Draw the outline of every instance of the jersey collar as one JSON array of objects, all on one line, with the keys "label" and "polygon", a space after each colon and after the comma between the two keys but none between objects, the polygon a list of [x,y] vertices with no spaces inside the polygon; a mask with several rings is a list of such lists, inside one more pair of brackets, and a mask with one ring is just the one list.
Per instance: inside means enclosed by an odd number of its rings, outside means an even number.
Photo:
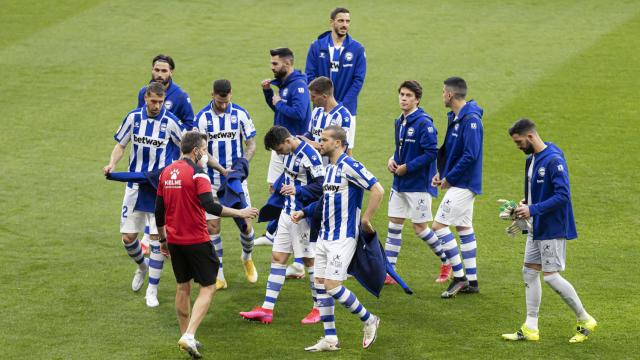
[{"label": "jersey collar", "polygon": [[163,105],[160,112],[156,117],[149,117],[147,113],[147,108],[146,103],[143,107],[142,114],[142,119],[145,120],[160,120],[164,117],[166,110],[166,109]]}]

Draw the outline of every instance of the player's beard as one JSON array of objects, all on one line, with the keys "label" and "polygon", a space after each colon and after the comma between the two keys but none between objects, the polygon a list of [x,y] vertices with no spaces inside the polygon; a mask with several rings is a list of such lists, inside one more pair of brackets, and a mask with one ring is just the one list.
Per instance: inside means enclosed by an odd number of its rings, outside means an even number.
[{"label": "player's beard", "polygon": [[529,155],[534,153],[534,148],[532,143],[531,142],[527,142],[527,144],[525,148],[521,150],[526,154]]},{"label": "player's beard", "polygon": [[152,81],[158,82],[160,83],[164,86],[165,86],[171,81],[171,77],[169,77],[165,80],[164,80],[160,77],[157,78],[157,79],[152,76],[151,82]]},{"label": "player's beard", "polygon": [[286,77],[287,73],[285,69],[282,69],[274,73],[274,77],[279,80],[282,81]]}]

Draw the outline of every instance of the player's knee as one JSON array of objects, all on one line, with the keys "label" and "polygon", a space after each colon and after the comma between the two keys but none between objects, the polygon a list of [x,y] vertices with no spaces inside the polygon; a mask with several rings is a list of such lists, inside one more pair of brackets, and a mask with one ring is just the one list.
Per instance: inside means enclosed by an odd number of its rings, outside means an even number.
[{"label": "player's knee", "polygon": [[328,291],[332,290],[336,288],[341,285],[341,282],[339,281],[327,279],[326,278],[324,282],[325,286],[325,289]]},{"label": "player's knee", "polygon": [[526,282],[528,279],[539,275],[539,270],[537,270],[533,268],[525,266],[523,266],[522,271],[523,278],[524,278]]},{"label": "player's knee", "polygon": [[416,235],[420,235],[421,234],[428,228],[427,223],[413,223],[413,228]]},{"label": "player's knee", "polygon": [[160,240],[160,238],[159,234],[150,234],[149,236],[150,240],[155,241]]},{"label": "player's knee", "polygon": [[130,244],[134,242],[137,238],[137,234],[127,234],[123,233],[122,236],[122,241],[126,244]]},{"label": "player's knee", "polygon": [[289,255],[288,253],[272,252],[272,263],[277,263],[283,265],[285,265],[288,259]]},{"label": "player's knee", "polygon": [[544,272],[543,275],[544,280],[548,283],[556,278],[559,273],[557,272]]},{"label": "player's knee", "polygon": [[440,223],[436,221],[434,221],[431,227],[434,232],[449,226]]},{"label": "player's knee", "polygon": [[314,266],[314,258],[302,258],[305,266],[308,267]]},{"label": "player's knee", "polygon": [[184,283],[178,283],[177,286],[177,291],[179,294],[189,296],[191,289],[191,284],[190,282],[186,282]]}]

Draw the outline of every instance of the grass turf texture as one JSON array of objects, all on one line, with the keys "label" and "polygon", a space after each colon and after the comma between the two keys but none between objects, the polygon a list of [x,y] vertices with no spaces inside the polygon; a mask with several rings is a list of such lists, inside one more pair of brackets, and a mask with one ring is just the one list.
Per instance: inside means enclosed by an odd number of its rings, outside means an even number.
[{"label": "grass turf texture", "polygon": [[[219,5],[197,2],[59,1],[51,4],[33,1],[4,1],[0,21],[1,115],[5,129],[0,154],[3,175],[0,179],[0,320],[0,358],[115,358],[185,358],[177,350],[178,329],[173,308],[174,278],[167,262],[159,290],[160,308],[146,309],[143,294],[132,294],[129,286],[134,267],[119,243],[118,220],[124,186],[104,181],[101,171],[113,146],[112,135],[126,113],[135,105],[137,90],[149,80],[150,59],[159,52],[171,54],[177,62],[175,81],[189,92],[196,112],[207,103],[212,79],[227,77],[234,85],[234,100],[249,110],[258,129],[258,152],[251,165],[250,192],[256,206],[266,199],[265,179],[269,154],[261,149],[261,138],[272,122],[272,113],[264,103],[258,81],[270,77],[268,48],[289,45],[297,55],[297,68],[303,68],[308,43],[327,28],[328,13],[334,5],[344,5],[352,11],[352,35],[367,47],[368,74],[360,100],[355,156],[377,175],[388,192],[391,179],[384,166],[392,151],[391,122],[398,114],[396,86],[408,77],[423,82],[423,106],[435,118],[442,142],[446,117],[440,98],[442,79],[457,74],[468,80],[471,95],[485,108],[484,194],[476,200],[474,224],[478,238],[480,294],[446,301],[439,298],[442,287],[433,282],[439,262],[406,225],[398,269],[417,293],[409,298],[397,288],[386,288],[380,299],[373,298],[352,280],[346,284],[382,322],[377,343],[367,351],[361,350],[361,323],[340,306],[336,306],[337,328],[343,347],[337,358],[512,358],[518,354],[533,358],[634,358],[636,341],[630,337],[638,320],[638,278],[634,268],[639,254],[633,234],[638,225],[638,151],[635,96],[640,58],[640,5],[634,1],[540,2],[517,5],[488,0],[478,4],[407,1],[401,4],[354,2],[340,4],[240,1]],[[574,284],[587,309],[600,321],[600,328],[587,343],[569,346],[575,317],[558,296],[545,284],[540,314],[541,342],[532,344],[502,342],[499,334],[516,330],[525,318],[524,294],[520,272],[524,241],[505,238],[495,200],[502,197],[517,198],[522,194],[523,157],[505,133],[509,125],[523,115],[537,121],[542,137],[559,145],[567,155],[580,240],[569,243],[566,277]],[[209,358],[326,358],[321,354],[306,354],[301,350],[322,335],[322,325],[301,327],[299,321],[311,307],[307,281],[287,281],[278,302],[274,324],[267,326],[242,321],[237,313],[262,303],[271,250],[260,246],[253,254],[261,277],[255,286],[244,281],[236,230],[227,220],[223,227],[225,272],[230,288],[218,294],[197,335]],[[375,226],[384,236],[387,221],[385,203],[375,219]]]}]

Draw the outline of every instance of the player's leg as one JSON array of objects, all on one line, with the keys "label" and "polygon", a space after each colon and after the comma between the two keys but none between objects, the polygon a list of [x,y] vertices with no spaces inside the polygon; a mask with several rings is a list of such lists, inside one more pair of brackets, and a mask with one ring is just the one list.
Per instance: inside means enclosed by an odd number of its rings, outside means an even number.
[{"label": "player's leg", "polygon": [[214,251],[219,261],[219,268],[217,273],[217,277],[215,285],[217,290],[226,289],[228,285],[225,278],[224,274],[223,263],[223,254],[224,256],[223,245],[221,235],[221,220],[219,217],[206,213],[207,221],[207,225],[208,231],[210,235],[210,241],[214,249]]},{"label": "player's leg", "polygon": [[150,237],[149,228],[149,224],[147,223],[146,227],[145,225],[143,236],[141,240],[141,245],[144,255],[148,257],[150,249],[149,247]]},{"label": "player's leg", "polygon": [[[245,219],[246,224],[247,226],[245,230],[240,232],[240,240],[242,247],[241,259],[247,280],[251,283],[256,283],[259,275],[252,259],[252,254],[254,243],[254,230],[250,219]],[[242,185],[248,207],[251,206],[251,202],[249,194],[248,185],[246,179],[242,184]]]},{"label": "player's leg", "polygon": [[310,229],[308,224],[306,221],[302,221],[297,224],[293,224],[292,228],[295,233],[293,237],[292,247],[294,256],[302,259],[304,265],[309,275],[309,283],[312,301],[312,309],[300,322],[304,324],[311,324],[320,322],[320,315],[317,306],[317,294],[315,284],[314,259],[316,242],[312,243],[309,238],[310,236]]},{"label": "player's leg", "polygon": [[141,212],[135,211],[133,209],[135,205],[135,200],[131,201],[133,190],[126,188],[121,215],[120,226],[121,237],[124,248],[129,256],[138,266],[134,274],[131,285],[132,290],[136,292],[140,290],[144,283],[144,280],[148,271],[148,261],[145,257],[139,240],[137,238],[139,233],[144,227],[145,218]]},{"label": "player's leg", "polygon": [[159,304],[157,297],[157,290],[163,268],[165,256],[161,251],[161,246],[157,228],[155,224],[155,215],[150,213],[145,213],[146,222],[149,224],[150,240],[149,271],[149,279],[145,297],[146,303],[148,307],[157,307]]},{"label": "player's leg", "polygon": [[436,279],[436,282],[441,283],[446,282],[450,277],[452,273],[452,268],[448,259],[437,236],[428,226],[427,222],[432,221],[433,218],[431,210],[432,198],[430,194],[426,192],[413,192],[411,193],[406,193],[407,201],[409,205],[410,217],[413,225],[413,229],[416,235],[425,242],[433,252],[441,261],[439,275]]},{"label": "player's leg", "polygon": [[457,218],[454,222],[456,226],[456,230],[460,238],[460,250],[465,271],[469,284],[460,291],[463,293],[478,293],[479,289],[477,275],[477,243],[472,223],[473,215],[473,208],[475,199],[475,195],[470,190],[464,189],[459,189],[459,195],[456,202]]},{"label": "player's leg", "polygon": [[245,319],[257,321],[267,324],[271,323],[273,319],[273,310],[278,297],[285,280],[286,263],[292,250],[292,239],[291,224],[293,224],[287,214],[283,212],[280,217],[272,251],[272,259],[270,271],[267,281],[265,296],[262,306],[255,307],[251,310],[246,312],[240,312],[240,315]]},{"label": "player's leg", "polygon": [[200,290],[192,308],[187,329],[182,335],[178,343],[181,349],[188,352],[192,357],[197,358],[201,357],[198,348],[198,341],[194,338],[198,328],[209,308],[216,290],[215,285],[216,277],[219,267],[218,260],[214,254],[214,249],[209,241],[204,243],[190,245],[183,247],[185,254],[185,259],[191,271],[194,281],[200,285]]},{"label": "player's leg", "polygon": [[517,341],[522,340],[535,341],[539,340],[538,320],[538,316],[542,293],[540,277],[541,265],[541,253],[537,243],[533,241],[532,237],[528,236],[525,246],[524,257],[524,265],[522,269],[522,274],[525,287],[526,317],[525,323],[515,333],[501,334],[505,340]]},{"label": "player's leg", "polygon": [[320,319],[323,323],[324,335],[316,344],[305,348],[306,351],[316,352],[321,351],[332,351],[339,350],[339,345],[335,322],[334,310],[335,310],[333,297],[328,294],[325,288],[324,279],[327,261],[327,253],[324,245],[326,241],[319,240],[316,245],[314,261],[315,284],[317,295],[317,300]]},{"label": "player's leg", "polygon": [[587,339],[590,334],[595,328],[597,324],[596,320],[590,315],[586,311],[575,289],[571,283],[561,276],[560,272],[565,270],[566,246],[566,240],[562,239],[555,239],[551,240],[542,240],[536,241],[541,248],[542,264],[542,270],[544,273],[544,280],[563,300],[573,311],[576,316],[577,322],[577,332],[570,340],[571,343],[577,343],[582,342]]},{"label": "player's leg", "polygon": [[175,308],[178,322],[181,334],[184,334],[187,330],[189,322],[190,308],[190,303],[191,281],[186,282],[177,284],[175,300]]},{"label": "player's leg", "polygon": [[[385,243],[385,254],[388,261],[392,266],[395,269],[402,243],[402,230],[405,219],[409,217],[410,213],[410,209],[403,194],[392,189],[389,196],[388,207],[388,231]],[[388,274],[384,284],[394,284],[395,282]]]},{"label": "player's leg", "polygon": [[376,339],[377,331],[380,321],[378,317],[370,313],[360,302],[354,293],[341,284],[346,278],[348,266],[355,252],[357,241],[354,239],[340,239],[326,244],[327,248],[327,264],[325,272],[325,286],[326,290],[332,297],[360,319],[364,325],[363,347],[368,348]]}]

